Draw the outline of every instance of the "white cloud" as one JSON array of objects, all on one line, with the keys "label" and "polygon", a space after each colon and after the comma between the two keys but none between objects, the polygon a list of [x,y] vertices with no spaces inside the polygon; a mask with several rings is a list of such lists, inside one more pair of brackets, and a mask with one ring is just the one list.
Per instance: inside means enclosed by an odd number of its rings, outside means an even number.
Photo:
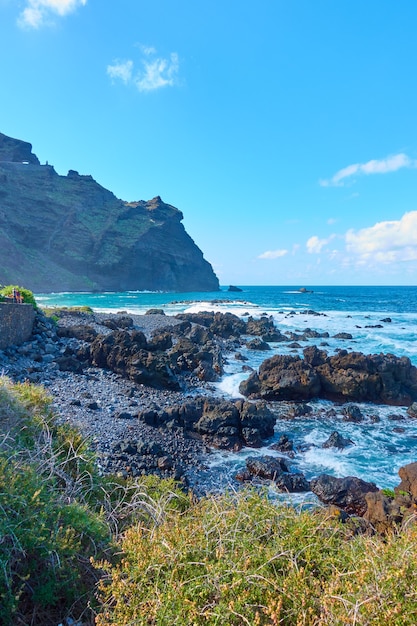
[{"label": "white cloud", "polygon": [[58,16],[63,17],[73,12],[80,6],[85,6],[88,0],[26,0],[26,5],[20,14],[18,19],[18,23],[21,27],[28,28],[39,28],[50,20],[51,16],[57,15]]},{"label": "white cloud", "polygon": [[132,76],[133,65],[133,61],[129,60],[124,62],[119,61],[115,61],[113,65],[107,65],[107,74],[113,79],[119,79],[123,81],[121,82],[127,83],[131,80]]},{"label": "white cloud", "polygon": [[356,255],[358,262],[364,264],[372,262],[383,263],[387,264],[396,262],[413,261],[417,261],[417,211],[413,211],[403,215],[400,220],[380,222],[371,227],[362,229],[358,231],[350,230],[345,234],[346,247],[349,253]]},{"label": "white cloud", "polygon": [[267,251],[263,253],[258,256],[259,259],[275,259],[280,258],[288,254],[288,250],[284,249],[277,249],[279,250]]},{"label": "white cloud", "polygon": [[327,238],[319,239],[319,237],[315,236],[310,237],[306,242],[306,246],[308,253],[313,254],[318,254],[322,251],[323,247],[327,245],[330,241],[334,239],[336,235],[332,234]]},{"label": "white cloud", "polygon": [[396,171],[403,168],[417,168],[417,160],[409,157],[403,153],[399,153],[380,160],[371,160],[365,163],[359,163],[350,165],[338,171],[332,178],[325,180],[320,180],[319,184],[324,187],[333,186],[343,186],[346,180],[355,175],[361,175],[382,174]]},{"label": "white cloud", "polygon": [[171,53],[169,59],[159,58],[152,59],[148,61],[143,61],[143,68],[142,72],[139,72],[135,80],[135,83],[139,91],[152,91],[167,86],[173,86],[175,83],[179,67],[178,55],[175,53]]},{"label": "white cloud", "polygon": [[126,84],[133,84],[140,92],[150,92],[168,86],[175,86],[179,70],[179,59],[177,53],[171,53],[168,58],[158,57],[155,48],[141,46],[143,56],[140,62],[142,67],[135,71],[133,60],[129,60],[122,62],[116,61],[111,65],[107,65],[107,73],[113,79],[119,79]]}]

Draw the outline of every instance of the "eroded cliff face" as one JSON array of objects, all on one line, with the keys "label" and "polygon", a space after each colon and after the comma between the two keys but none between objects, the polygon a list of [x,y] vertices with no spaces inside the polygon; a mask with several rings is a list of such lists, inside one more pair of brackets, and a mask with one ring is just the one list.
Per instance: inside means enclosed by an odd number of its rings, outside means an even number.
[{"label": "eroded cliff face", "polygon": [[36,292],[65,291],[115,290],[214,291],[220,287],[210,264],[203,258],[203,254],[186,232],[181,222],[183,215],[179,210],[156,197],[149,201],[125,202],[101,186],[90,176],[83,176],[70,169],[67,176],[59,176],[51,165],[40,165],[29,144],[0,134],[0,284],[20,284]]}]

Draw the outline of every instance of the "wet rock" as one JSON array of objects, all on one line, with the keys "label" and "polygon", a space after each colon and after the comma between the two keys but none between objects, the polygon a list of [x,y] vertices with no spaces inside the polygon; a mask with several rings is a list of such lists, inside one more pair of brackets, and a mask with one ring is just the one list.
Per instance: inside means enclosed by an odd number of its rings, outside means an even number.
[{"label": "wet rock", "polygon": [[286,413],[286,417],[294,418],[301,417],[311,414],[313,411],[312,407],[304,403],[292,403],[289,407]]},{"label": "wet rock", "polygon": [[253,457],[246,458],[246,466],[251,475],[265,479],[274,480],[285,472],[288,472],[288,468],[284,460],[276,457],[263,455],[265,456]]},{"label": "wet rock", "polygon": [[245,322],[235,315],[230,313],[210,312],[201,312],[199,313],[188,313],[178,314],[175,318],[202,325],[206,327],[210,330],[212,334],[222,338],[239,337],[240,335],[245,333],[246,327]]},{"label": "wet rock", "polygon": [[295,456],[294,446],[293,441],[290,440],[286,434],[282,434],[277,442],[271,445],[270,448],[271,449],[278,451],[292,458]]},{"label": "wet rock", "polygon": [[255,372],[245,381],[241,383],[239,389],[242,394],[250,398],[258,397],[267,400],[302,400],[314,397],[318,395],[320,391],[320,380],[318,375],[311,366],[301,358],[284,355],[275,355],[262,363],[259,369],[259,375]]},{"label": "wet rock", "polygon": [[326,353],[314,347],[304,349],[304,360],[297,356],[289,356],[277,355],[265,360],[259,368],[259,373],[254,372],[249,378],[240,384],[240,392],[250,398],[260,398],[272,400],[305,400],[317,397],[338,401],[369,401],[380,404],[409,405],[417,396],[417,369],[407,357],[396,357],[391,354],[370,355],[342,350],[336,355],[328,357]]},{"label": "wet rock", "polygon": [[342,412],[344,421],[349,422],[359,423],[363,421],[364,417],[359,407],[355,405],[351,404],[343,407]]},{"label": "wet rock", "polygon": [[285,473],[276,478],[275,481],[277,488],[283,492],[294,493],[306,492],[310,491],[310,484],[303,474],[299,473]]},{"label": "wet rock", "polygon": [[165,313],[163,309],[153,308],[149,309],[145,312],[145,315],[165,315]]},{"label": "wet rock", "polygon": [[249,335],[261,336],[267,334],[271,332],[277,332],[272,317],[263,316],[259,319],[255,319],[250,316],[247,321],[246,326],[246,334]]},{"label": "wet rock", "polygon": [[165,351],[171,349],[173,345],[172,334],[168,332],[157,332],[152,335],[151,339],[147,341],[147,349],[152,352]]},{"label": "wet rock", "polygon": [[248,480],[248,477],[266,480],[270,480],[274,482],[278,490],[285,492],[305,492],[310,490],[310,484],[301,473],[294,474],[289,472],[287,465],[283,459],[266,455],[258,457],[249,457],[246,461],[247,472],[241,475],[240,480]]},{"label": "wet rock", "polygon": [[266,342],[275,342],[273,343],[282,342],[287,342],[288,338],[278,330],[276,329],[274,330],[269,330],[266,332],[262,334],[262,340]]},{"label": "wet rock", "polygon": [[268,343],[259,338],[255,338],[247,343],[247,348],[251,350],[267,351],[271,349]]},{"label": "wet rock", "polygon": [[322,448],[327,448],[336,447],[334,448],[342,449],[354,444],[352,440],[345,438],[336,431],[334,431],[329,437],[322,445]]},{"label": "wet rock", "polygon": [[379,490],[374,483],[367,482],[355,477],[338,478],[325,474],[323,474],[310,481],[311,491],[316,494],[319,499],[326,504],[333,504],[339,507],[348,513],[361,516],[365,513],[367,506],[365,495],[370,492],[375,492]]},{"label": "wet rock", "polygon": [[353,337],[350,333],[342,332],[341,333],[337,333],[337,334],[333,336],[333,338],[338,339],[346,340],[350,340],[354,338]]}]

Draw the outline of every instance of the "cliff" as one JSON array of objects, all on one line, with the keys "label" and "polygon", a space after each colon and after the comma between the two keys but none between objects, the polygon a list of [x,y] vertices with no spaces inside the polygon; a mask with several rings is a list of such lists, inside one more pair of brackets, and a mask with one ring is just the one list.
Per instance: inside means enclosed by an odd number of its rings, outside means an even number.
[{"label": "cliff", "polygon": [[40,164],[29,143],[8,137],[0,133],[0,284],[20,284],[36,292],[67,291],[121,291],[130,290],[205,291],[218,290],[219,284],[211,266],[181,224],[183,216],[179,210],[156,197],[149,201],[125,202],[101,186],[90,176],[80,175],[71,169],[66,176],[58,175],[52,166]]}]

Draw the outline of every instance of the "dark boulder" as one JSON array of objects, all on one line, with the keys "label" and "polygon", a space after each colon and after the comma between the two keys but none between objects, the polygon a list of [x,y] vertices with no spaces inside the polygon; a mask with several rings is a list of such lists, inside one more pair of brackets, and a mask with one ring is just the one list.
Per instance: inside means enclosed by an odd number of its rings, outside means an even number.
[{"label": "dark boulder", "polygon": [[264,455],[264,456],[246,458],[246,466],[249,472],[254,476],[270,480],[275,480],[285,472],[288,472],[288,468],[284,460],[276,457]]},{"label": "dark boulder", "polygon": [[112,332],[105,336],[99,335],[90,346],[90,358],[93,365],[109,369],[135,382],[158,388],[166,388],[176,390],[180,388],[174,373],[170,367],[168,357],[163,353],[153,353],[149,351],[145,335],[140,331],[131,331],[121,330]]},{"label": "dark boulder", "polygon": [[240,417],[240,427],[243,440],[247,446],[254,447],[260,447],[265,440],[273,436],[276,418],[264,402],[257,402],[257,403],[237,401],[236,405],[239,411]]},{"label": "dark boulder", "polygon": [[309,482],[302,473],[285,473],[276,478],[275,482],[278,489],[284,492],[293,493],[305,492],[310,491],[310,484]]},{"label": "dark boulder", "polygon": [[259,373],[254,373],[240,385],[241,394],[251,398],[261,398],[273,400],[306,400],[319,397],[336,401],[364,401],[395,405],[408,405],[417,398],[417,369],[407,357],[396,357],[391,354],[367,355],[357,352],[340,351],[336,356],[328,357],[325,352],[313,347],[304,349],[304,360],[297,356],[289,356],[277,355],[265,360],[259,368]]},{"label": "dark boulder", "polygon": [[83,372],[83,365],[81,361],[73,355],[64,356],[58,357],[54,360],[57,364],[60,371],[67,371],[80,374]]},{"label": "dark boulder", "polygon": [[133,319],[129,316],[121,314],[119,314],[107,319],[102,321],[101,323],[106,326],[112,329],[128,329],[133,327],[134,325]]},{"label": "dark boulder", "polygon": [[96,338],[98,334],[95,329],[88,325],[73,325],[71,326],[61,326],[57,328],[57,333],[58,337],[65,338],[75,338],[82,341],[91,342]]},{"label": "dark boulder", "polygon": [[262,334],[262,340],[266,342],[286,342],[288,341],[288,337],[283,334],[278,330],[277,329],[273,330],[272,329]]},{"label": "dark boulder", "polygon": [[262,445],[263,441],[273,435],[276,418],[264,403],[250,403],[239,400],[234,402],[217,398],[195,397],[180,405],[176,405],[161,411],[156,410],[147,410],[138,414],[139,419],[153,426],[165,426],[170,425],[182,428],[187,432],[197,434],[209,445],[223,449],[239,450],[243,446],[258,447]]},{"label": "dark boulder", "polygon": [[246,463],[247,473],[242,474],[241,480],[247,480],[252,477],[265,480],[270,480],[274,482],[277,489],[284,492],[305,492],[310,490],[310,485],[302,473],[290,473],[287,465],[284,459],[266,455],[256,457],[250,457],[246,459]]},{"label": "dark boulder", "polygon": [[353,444],[352,440],[345,438],[336,431],[335,430],[323,444],[322,443],[322,448],[329,448],[334,447],[340,449],[345,448]]},{"label": "dark boulder", "polygon": [[349,422],[359,423],[363,421],[364,417],[359,407],[353,404],[350,404],[342,408],[343,420]]},{"label": "dark boulder", "polygon": [[247,348],[251,350],[266,351],[267,351],[271,349],[268,343],[257,337],[247,343]]},{"label": "dark boulder", "polygon": [[284,355],[275,355],[262,363],[259,369],[259,374],[254,373],[245,381],[241,383],[239,389],[242,394],[251,398],[260,398],[268,400],[306,400],[319,395],[320,389],[320,381],[318,375],[313,368],[301,358]]},{"label": "dark boulder", "polygon": [[186,313],[178,314],[176,317],[181,320],[186,321],[204,326],[209,329],[212,334],[218,337],[226,339],[233,337],[239,337],[240,335],[245,333],[246,327],[245,322],[235,315],[230,313],[211,312],[203,311],[205,312],[193,313]]},{"label": "dark boulder", "polygon": [[407,357],[397,357],[391,354],[367,355],[356,352],[347,353],[343,351],[329,359],[318,368],[324,397],[357,401],[368,401],[379,403],[398,405],[406,405],[417,398],[417,368],[413,366]]},{"label": "dark boulder", "polygon": [[261,336],[266,334],[270,332],[275,332],[276,330],[272,317],[267,317],[263,316],[258,319],[256,319],[249,317],[246,324],[246,334],[250,335]]},{"label": "dark boulder", "polygon": [[168,332],[158,332],[153,334],[151,338],[147,343],[147,349],[152,352],[159,351],[165,351],[170,349],[173,345],[172,334]]},{"label": "dark boulder", "polygon": [[282,434],[277,442],[271,445],[270,448],[271,449],[278,451],[290,457],[294,457],[295,455],[294,446],[293,441],[289,439],[287,435]]},{"label": "dark boulder", "polygon": [[367,506],[365,495],[370,492],[375,492],[379,490],[374,483],[367,482],[355,477],[338,478],[325,474],[323,474],[310,481],[311,490],[323,503],[336,505],[348,513],[361,516],[365,513]]}]

